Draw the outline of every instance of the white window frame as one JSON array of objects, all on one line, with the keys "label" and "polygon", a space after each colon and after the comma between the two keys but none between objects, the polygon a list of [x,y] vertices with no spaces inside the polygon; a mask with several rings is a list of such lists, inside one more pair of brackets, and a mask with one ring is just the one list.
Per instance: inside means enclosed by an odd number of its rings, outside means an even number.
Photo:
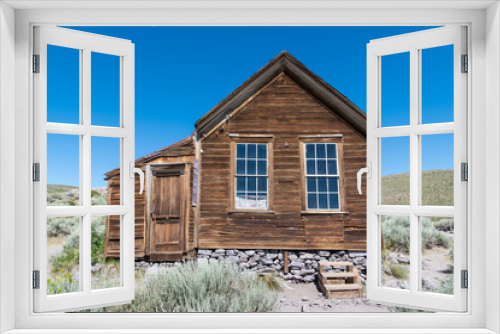
[{"label": "white window frame", "polygon": [[[305,210],[312,212],[319,211],[326,211],[337,212],[342,210],[341,187],[341,179],[339,165],[339,153],[338,147],[339,143],[335,142],[331,143],[327,142],[302,142],[304,153],[304,172],[305,192]],[[310,208],[309,207],[308,197],[309,197],[308,183],[307,178],[310,177],[314,177],[317,179],[323,177],[327,179],[330,177],[337,178],[337,182],[338,208]],[[323,175],[317,174],[317,163],[318,159],[315,150],[315,156],[313,159],[307,158],[307,145],[311,145],[311,144],[316,146],[318,144],[335,145],[335,161],[337,173],[335,174],[328,174],[328,158],[325,158],[326,162],[326,174]],[[315,160],[316,172],[315,174],[308,174],[307,165],[307,160]],[[316,191],[318,206],[319,207],[319,185],[316,181]],[[329,190],[328,181],[327,184],[327,195],[330,194]]]},{"label": "white window frame", "polygon": [[[253,210],[257,211],[268,210],[269,206],[269,144],[266,142],[261,143],[257,142],[235,142],[235,156],[233,161],[235,168],[235,172],[233,176],[235,188],[234,193],[234,210]],[[250,206],[241,207],[237,206],[237,194],[238,196],[237,181],[238,177],[256,177],[254,178],[265,177],[266,179],[266,207],[248,207]],[[256,159],[255,157],[256,165],[256,174],[254,175],[247,174],[247,163],[248,159],[247,154],[249,144],[256,145]],[[258,159],[258,145],[264,145],[266,148],[266,174],[262,175],[257,175],[258,167],[258,162],[263,160],[263,158]],[[245,157],[242,159],[237,157],[238,145],[245,145]],[[237,169],[238,164],[238,160],[243,160],[245,165],[245,174],[238,174]],[[245,196],[248,195],[248,178],[245,187]],[[256,179],[256,196],[260,195],[259,194],[258,187],[258,182]],[[248,205],[248,198],[246,202]]]},{"label": "white window frame", "polygon": [[[33,184],[34,218],[34,269],[39,271],[39,289],[34,290],[34,309],[38,312],[85,309],[90,305],[101,306],[128,303],[134,298],[135,276],[133,263],[134,255],[134,179],[131,170],[134,159],[135,138],[134,133],[134,45],[127,40],[114,38],[57,27],[35,26],[34,31],[34,52],[39,55],[39,73],[33,76],[35,93],[34,98],[34,162],[39,163],[40,169],[40,181]],[[50,217],[79,217],[80,241],[79,291],[53,295],[47,295],[47,225],[45,220]],[[48,44],[78,50],[80,62],[79,88],[80,92],[80,124],[70,124],[47,122],[47,70]],[[80,145],[79,169],[80,206],[47,206],[47,134],[61,134],[78,136]],[[120,215],[120,287],[91,290],[91,218],[95,215],[105,216]],[[91,124],[91,57],[92,51],[119,57],[120,107],[120,127],[95,126]],[[120,166],[121,170],[120,205],[91,206],[91,139],[96,137],[117,138],[120,142]]]},{"label": "white window frame", "polygon": [[[303,333],[306,327],[311,332],[331,332],[343,329],[347,332],[380,333],[415,333],[416,328],[422,333],[462,332],[467,333],[492,333],[500,331],[500,304],[499,259],[500,231],[497,223],[500,219],[500,174],[498,168],[500,161],[499,109],[500,73],[500,12],[496,1],[477,2],[469,1],[397,2],[371,1],[369,9],[363,7],[366,3],[342,1],[330,2],[273,2],[273,7],[263,3],[224,4],[212,2],[182,5],[176,2],[154,3],[155,9],[147,0],[142,3],[120,2],[87,2],[69,3],[8,1],[0,4],[0,91],[2,98],[0,104],[0,180],[2,184],[0,191],[1,238],[0,261],[1,276],[0,287],[1,298],[0,309],[1,331],[16,329],[16,333],[38,333],[37,329],[61,329],[61,333],[75,332],[74,328],[87,329],[91,333],[114,332],[143,333],[149,328],[164,329],[163,332],[178,332],[180,328],[206,328],[197,332],[236,332],[235,328],[261,328],[260,332],[295,332],[291,329],[282,330],[285,325]],[[469,28],[469,42],[470,68],[468,104],[471,111],[468,122],[470,160],[469,207],[469,234],[472,240],[468,245],[470,278],[468,293],[469,308],[467,313],[402,314],[145,314],[33,314],[31,283],[32,252],[32,185],[29,178],[32,152],[32,113],[30,60],[33,24],[55,24],[63,25],[329,25],[421,25],[466,24]],[[487,267],[484,260],[486,248],[491,257]],[[14,201],[10,196],[16,188]],[[104,6],[114,10],[102,10]]]}]

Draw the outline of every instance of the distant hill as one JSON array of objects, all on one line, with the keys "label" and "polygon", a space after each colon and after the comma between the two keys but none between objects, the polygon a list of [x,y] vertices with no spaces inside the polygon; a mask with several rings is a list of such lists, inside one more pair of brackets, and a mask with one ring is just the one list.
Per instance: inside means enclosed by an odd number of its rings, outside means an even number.
[{"label": "distant hill", "polygon": [[64,193],[69,191],[72,189],[78,188],[79,187],[65,185],[47,184],[47,193],[51,194],[52,193]]},{"label": "distant hill", "polygon": [[[453,170],[449,169],[447,170],[431,170],[423,171],[422,176],[422,204],[436,206],[454,206],[453,195]],[[395,174],[382,177],[382,204],[387,205],[409,205],[409,173]]]}]

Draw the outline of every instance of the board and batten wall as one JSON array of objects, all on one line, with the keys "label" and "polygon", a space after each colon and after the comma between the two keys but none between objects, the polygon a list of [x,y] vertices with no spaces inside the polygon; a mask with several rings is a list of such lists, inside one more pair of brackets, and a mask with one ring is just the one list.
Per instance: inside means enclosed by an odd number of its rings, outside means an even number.
[{"label": "board and batten wall", "polygon": [[[201,141],[202,154],[200,168],[200,182],[198,246],[202,248],[271,249],[317,249],[366,250],[366,195],[358,195],[356,181],[357,170],[366,166],[366,138],[324,105],[319,102],[286,74],[282,73],[248,100],[236,114]],[[269,187],[273,202],[272,213],[231,213],[232,182],[231,159],[231,135],[241,137],[248,135],[270,136],[273,144],[273,161],[269,161],[273,170],[273,180]],[[343,161],[338,160],[341,171],[342,212],[313,214],[303,212],[302,199],[304,195],[299,144],[302,137],[337,134],[343,150]]]}]

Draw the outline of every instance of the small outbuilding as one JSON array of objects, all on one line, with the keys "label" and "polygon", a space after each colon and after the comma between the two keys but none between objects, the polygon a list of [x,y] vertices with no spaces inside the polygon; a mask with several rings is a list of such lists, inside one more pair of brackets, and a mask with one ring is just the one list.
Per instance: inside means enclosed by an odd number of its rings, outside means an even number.
[{"label": "small outbuilding", "polygon": [[[146,258],[152,261],[175,261],[194,256],[197,249],[353,250],[366,250],[366,197],[358,194],[356,186],[356,172],[366,164],[366,114],[344,96],[312,72],[287,52],[282,52],[195,123],[195,132],[187,138],[136,160],[136,165],[146,173],[145,192],[139,196],[139,184],[136,178],[135,213],[135,249],[137,258]],[[106,227],[105,256],[119,257],[119,219],[109,218]],[[120,170],[107,172],[109,204],[119,201]]]}]

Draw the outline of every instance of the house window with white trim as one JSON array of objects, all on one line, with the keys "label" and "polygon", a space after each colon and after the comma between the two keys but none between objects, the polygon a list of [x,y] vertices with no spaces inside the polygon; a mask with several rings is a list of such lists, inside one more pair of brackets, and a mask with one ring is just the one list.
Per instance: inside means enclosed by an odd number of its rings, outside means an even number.
[{"label": "house window with white trim", "polygon": [[268,148],[266,143],[236,143],[236,157],[235,180],[236,190],[235,209],[268,209]]}]

